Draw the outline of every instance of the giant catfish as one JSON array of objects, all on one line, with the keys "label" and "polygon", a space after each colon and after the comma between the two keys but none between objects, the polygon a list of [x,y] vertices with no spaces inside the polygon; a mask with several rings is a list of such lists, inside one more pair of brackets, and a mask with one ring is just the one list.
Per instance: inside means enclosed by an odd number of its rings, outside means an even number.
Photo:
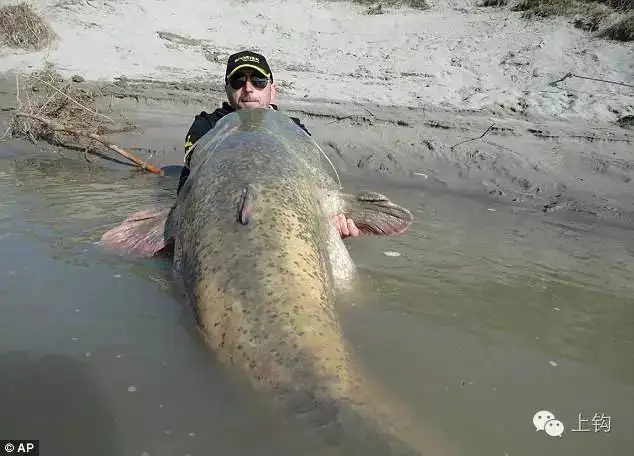
[{"label": "giant catfish", "polygon": [[213,129],[194,145],[190,175],[172,207],[159,213],[139,212],[102,236],[102,244],[134,251],[153,252],[172,241],[174,267],[180,274],[202,336],[218,357],[243,372],[256,388],[270,394],[282,410],[309,423],[340,454],[355,455],[421,454],[397,424],[403,417],[362,374],[349,349],[335,311],[336,294],[352,287],[357,276],[354,264],[331,219],[331,214],[344,213],[367,235],[394,235],[404,233],[413,220],[412,214],[380,193],[366,192],[354,195],[343,193],[334,168],[314,140],[283,114],[269,109],[240,110],[222,118]]}]

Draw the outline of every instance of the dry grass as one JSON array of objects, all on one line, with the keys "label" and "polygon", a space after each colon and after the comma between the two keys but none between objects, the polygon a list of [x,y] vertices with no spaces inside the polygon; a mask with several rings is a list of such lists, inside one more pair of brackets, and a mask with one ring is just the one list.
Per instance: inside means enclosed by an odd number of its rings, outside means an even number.
[{"label": "dry grass", "polygon": [[[44,69],[22,77],[18,84],[18,104],[17,111],[46,118],[68,127],[97,134],[104,134],[110,131],[107,125],[114,126],[115,122],[110,118],[97,112],[96,105],[96,99],[99,94],[94,92],[60,76],[52,67],[48,66]],[[92,141],[82,138],[78,138],[60,131],[53,131],[46,125],[31,120],[27,118],[15,117],[12,127],[13,136],[20,136],[27,137],[34,141],[41,139],[52,144],[67,147],[71,146],[89,148],[93,146]]]},{"label": "dry grass", "polygon": [[[601,37],[623,41],[632,41],[634,37],[632,13],[634,8],[634,0],[520,0],[511,7],[511,11],[522,11],[524,18],[558,16],[566,16],[571,17],[575,26],[587,31],[595,32],[606,25],[606,20],[614,16],[618,17],[618,21],[598,34]],[[495,0],[486,0],[484,2],[495,3]]]},{"label": "dry grass", "polygon": [[32,51],[38,51],[44,49],[50,45],[58,37],[52,29],[27,3],[22,2],[15,5],[4,6],[0,7],[0,45]]},{"label": "dry grass", "polygon": [[529,15],[547,16],[554,15],[564,15],[574,13],[580,13],[595,10],[599,8],[607,8],[617,11],[626,11],[634,8],[634,0],[521,0],[513,6],[512,10],[517,11],[524,11]]},{"label": "dry grass", "polygon": [[[403,6],[408,7],[413,9],[424,10],[431,8],[425,0],[351,0],[355,3],[363,5],[367,5],[369,8],[373,8],[377,11],[381,11],[383,9],[380,7],[392,7]],[[371,14],[381,14],[376,12]]]},{"label": "dry grass", "polygon": [[599,34],[600,37],[615,40],[627,42],[634,41],[634,12],[631,12],[612,25],[608,27]]},{"label": "dry grass", "polygon": [[623,11],[630,10],[634,9],[634,0],[597,0],[617,10]]},{"label": "dry grass", "polygon": [[124,120],[116,123],[113,119],[97,111],[97,98],[102,94],[71,80],[66,80],[50,66],[42,70],[26,76],[16,78],[17,91],[17,103],[11,124],[3,138],[8,136],[28,139],[35,143],[40,140],[69,149],[83,151],[85,157],[88,161],[88,153],[100,154],[100,149],[107,149],[127,158],[140,168],[161,175],[161,170],[139,159],[123,149],[109,142],[103,135],[132,131],[137,128]]},{"label": "dry grass", "polygon": [[484,0],[477,6],[484,7],[499,7],[506,6],[508,2],[508,0]]}]

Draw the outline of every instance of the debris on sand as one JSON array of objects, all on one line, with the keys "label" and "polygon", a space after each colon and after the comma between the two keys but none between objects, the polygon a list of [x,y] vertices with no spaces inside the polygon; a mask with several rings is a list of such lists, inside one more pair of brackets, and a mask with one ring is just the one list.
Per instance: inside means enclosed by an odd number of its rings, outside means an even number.
[{"label": "debris on sand", "polygon": [[44,139],[56,145],[67,145],[70,139],[77,145],[89,145],[84,143],[78,144],[76,138],[70,138],[68,133],[61,131],[51,131],[50,126],[18,114],[25,114],[45,118],[71,128],[101,134],[108,133],[106,124],[115,124],[111,118],[97,112],[95,100],[99,93],[66,80],[49,65],[43,69],[24,76],[16,81],[17,87],[17,112],[13,124],[13,134],[27,136],[33,141],[39,139]]},{"label": "debris on sand", "polygon": [[0,45],[4,46],[32,51],[38,51],[44,49],[57,39],[57,35],[44,19],[39,16],[25,1],[14,5],[8,5],[0,7]]},{"label": "debris on sand", "polygon": [[430,8],[430,6],[426,0],[360,0],[352,0],[355,4],[368,5],[370,8],[378,6],[377,10],[381,10],[381,5],[388,7],[408,7],[412,9],[419,10],[426,10]]},{"label": "debris on sand", "polygon": [[634,41],[634,11],[632,11],[604,30],[598,36],[608,39],[625,42]]},{"label": "debris on sand", "polygon": [[126,151],[106,140],[103,135],[133,131],[137,128],[123,118],[117,122],[98,111],[97,100],[102,95],[99,90],[82,83],[82,78],[74,77],[68,80],[63,77],[49,65],[43,69],[30,74],[16,77],[16,88],[17,106],[14,111],[12,121],[3,138],[8,136],[28,139],[35,144],[39,140],[68,149],[82,151],[87,161],[89,153],[97,153],[103,148],[116,152],[125,157],[144,170],[162,175],[160,169],[142,161]]},{"label": "debris on sand", "polygon": [[507,0],[482,0],[482,2],[478,4],[478,6],[483,7],[499,7],[506,6],[508,2]]},{"label": "debris on sand", "polygon": [[[596,32],[605,26],[605,29],[598,33],[598,37],[626,42],[634,40],[634,0],[518,0],[511,3],[510,10],[522,12],[524,18],[529,19],[537,17],[541,18],[555,16],[570,16],[574,25],[578,28],[591,32]],[[499,7],[506,6],[508,2],[500,0],[484,0],[479,6],[495,6]],[[608,26],[608,22],[614,23]]]}]

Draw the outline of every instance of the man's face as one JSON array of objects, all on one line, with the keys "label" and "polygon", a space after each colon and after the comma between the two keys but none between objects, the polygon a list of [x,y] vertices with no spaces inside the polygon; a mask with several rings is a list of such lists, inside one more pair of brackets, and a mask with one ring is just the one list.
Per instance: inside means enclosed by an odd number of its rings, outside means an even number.
[{"label": "man's face", "polygon": [[[231,76],[226,86],[226,91],[229,103],[235,110],[244,109],[250,109],[262,107],[267,109],[270,104],[274,102],[275,94],[275,85],[267,78],[259,72],[249,68],[243,68]],[[267,86],[262,87],[265,81]],[[250,79],[253,75],[254,80]]]}]

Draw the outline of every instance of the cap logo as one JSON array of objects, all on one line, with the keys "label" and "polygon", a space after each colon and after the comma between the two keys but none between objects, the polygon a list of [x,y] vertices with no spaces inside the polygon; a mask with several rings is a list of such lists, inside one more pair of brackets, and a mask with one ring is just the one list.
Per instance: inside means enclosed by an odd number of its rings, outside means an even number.
[{"label": "cap logo", "polygon": [[236,58],[234,61],[234,63],[236,63],[240,61],[249,61],[257,63],[259,63],[259,59],[257,57],[251,56],[243,56]]}]

